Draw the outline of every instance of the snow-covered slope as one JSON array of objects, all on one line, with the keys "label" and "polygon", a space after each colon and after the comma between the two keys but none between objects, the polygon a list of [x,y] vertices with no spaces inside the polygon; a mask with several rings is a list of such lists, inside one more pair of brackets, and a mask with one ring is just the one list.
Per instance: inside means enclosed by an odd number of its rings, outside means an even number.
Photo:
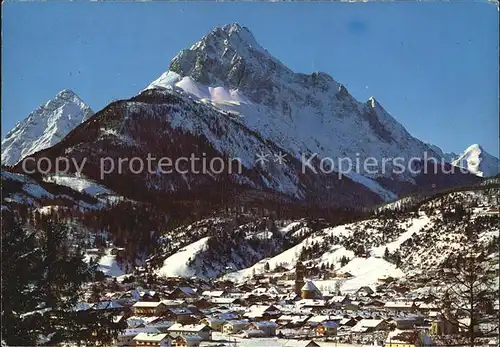
[{"label": "snow-covered slope", "polygon": [[99,259],[98,264],[98,269],[102,271],[103,271],[104,274],[109,276],[116,277],[120,276],[124,274],[124,272],[119,265],[116,260],[116,255],[111,254],[111,249],[106,249],[105,255],[104,255]]},{"label": "snow-covered slope", "polygon": [[[354,277],[345,281],[343,285],[344,290],[358,287],[364,285],[373,285],[377,280],[388,276],[397,277],[403,276],[403,271],[383,258],[385,248],[394,253],[400,245],[414,234],[420,232],[429,222],[429,218],[424,215],[419,217],[401,221],[393,220],[389,222],[372,219],[321,230],[313,234],[295,246],[272,258],[265,259],[251,267],[226,275],[228,279],[239,282],[251,279],[254,274],[263,273],[265,264],[269,264],[271,270],[279,266],[294,267],[299,260],[311,265],[321,266],[325,265],[332,266],[338,273],[348,273]],[[341,261],[344,256],[349,260],[346,265],[342,265]]]},{"label": "snow-covered slope", "polygon": [[73,206],[78,206],[82,209],[100,209],[104,207],[107,200],[100,200],[96,198],[97,194],[91,195],[92,192],[87,192],[83,190],[78,190],[68,184],[58,184],[51,182],[45,182],[41,180],[37,180],[28,175],[3,171],[1,174],[2,198],[1,204],[2,208],[9,208],[9,206],[18,204],[30,207],[36,207],[51,206],[51,209],[60,206],[72,207]]},{"label": "snow-covered slope", "polygon": [[[491,212],[490,208],[496,205],[496,192],[498,187],[483,187],[477,186],[469,190],[451,192],[419,204],[418,211],[397,213],[390,215],[373,217],[369,219],[333,227],[323,228],[313,231],[300,221],[288,221],[269,239],[276,245],[288,245],[272,256],[266,256],[266,252],[260,252],[260,259],[252,252],[253,265],[245,268],[241,268],[239,242],[232,244],[226,252],[218,252],[214,240],[209,244],[212,237],[195,233],[198,237],[193,241],[170,254],[160,266],[158,273],[164,276],[205,277],[213,277],[228,271],[223,266],[229,264],[235,271],[227,273],[222,278],[242,283],[250,280],[256,275],[281,276],[284,270],[292,273],[297,262],[301,261],[309,268],[324,269],[317,274],[326,275],[325,268],[330,278],[320,280],[312,274],[307,275],[319,286],[325,288],[333,288],[336,281],[341,281],[341,287],[343,291],[355,290],[362,286],[376,286],[380,280],[388,277],[397,278],[422,274],[433,269],[458,247],[457,239],[464,233],[466,222],[455,215],[455,204],[459,204],[469,211],[479,233],[479,246],[490,252],[495,252],[494,245],[499,235],[498,214]],[[279,241],[278,234],[285,235],[301,235],[293,242],[284,243]],[[197,231],[204,222],[200,221],[196,225],[188,226],[185,231]],[[247,233],[245,238],[265,235],[258,227],[251,236]],[[231,230],[235,233],[241,229],[234,225]]]},{"label": "snow-covered slope", "polygon": [[125,274],[124,270],[122,269],[122,265],[117,262],[117,256],[111,251],[118,249],[113,247],[114,248],[106,248],[103,250],[96,248],[91,249],[87,249],[84,254],[84,260],[87,264],[92,261],[97,263],[97,269],[103,272],[106,276],[117,277],[121,276]]},{"label": "snow-covered slope", "polygon": [[188,278],[197,274],[196,268],[190,266],[190,260],[198,256],[202,252],[207,248],[206,244],[208,240],[208,237],[205,237],[183,248],[178,252],[169,257],[164,261],[163,266],[158,270],[157,274],[164,277],[184,277]]},{"label": "snow-covered slope", "polygon": [[454,162],[453,160],[453,165],[460,167],[465,168],[472,173],[478,176],[485,177],[489,177],[494,176],[500,173],[500,159],[499,159],[488,153],[478,144],[473,144],[466,149]]},{"label": "snow-covered slope", "polygon": [[77,191],[85,193],[95,197],[114,195],[112,191],[93,181],[88,179],[71,176],[54,175],[44,177],[44,181],[48,182],[52,182],[62,186],[65,186],[73,189]]},{"label": "snow-covered slope", "polygon": [[215,278],[227,272],[249,267],[262,259],[275,255],[312,232],[305,221],[279,221],[275,222],[285,225],[281,228],[270,228],[270,220],[253,216],[239,216],[240,225],[234,218],[209,218],[168,232],[161,237],[162,260],[155,263],[158,267],[156,272],[159,276],[168,277],[180,276],[188,278],[194,276],[201,278]]},{"label": "snow-covered slope", "polygon": [[57,94],[54,98],[45,104],[40,106],[26,117],[23,121],[18,123],[15,128],[8,132],[1,145],[2,148],[1,159],[2,164],[10,165],[14,165],[26,156],[51,146],[58,142],[77,126],[95,113],[71,90],[63,90]]},{"label": "snow-covered slope", "polygon": [[[402,157],[408,159],[412,157],[422,158],[424,152],[428,152],[428,157],[439,157],[436,150],[412,136],[372,97],[366,102],[359,102],[350,95],[346,88],[325,73],[319,72],[309,75],[293,72],[259,45],[248,29],[237,24],[216,28],[191,47],[180,52],[171,62],[169,69],[145,89],[165,88],[173,90],[182,90],[198,100],[235,115],[246,126],[266,139],[274,142],[298,159],[301,154],[317,153],[317,158],[332,158],[335,164],[339,158],[364,159],[374,157],[380,165],[382,158]],[[383,173],[381,164],[377,173],[368,173],[362,166],[357,173],[348,174],[349,177],[363,184],[386,200],[395,199],[395,193],[374,184],[373,179],[392,176],[397,180],[413,182],[413,176],[406,172],[401,175],[392,175],[390,165]],[[211,142],[218,140],[208,137]]]}]

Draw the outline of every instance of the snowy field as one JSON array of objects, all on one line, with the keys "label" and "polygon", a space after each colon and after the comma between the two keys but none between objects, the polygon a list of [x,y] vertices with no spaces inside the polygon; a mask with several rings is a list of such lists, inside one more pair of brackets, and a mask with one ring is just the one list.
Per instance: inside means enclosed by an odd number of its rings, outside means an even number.
[{"label": "snowy field", "polygon": [[44,178],[45,181],[54,183],[71,188],[77,191],[89,194],[89,195],[96,196],[104,194],[113,194],[113,192],[91,180],[72,176],[53,175]]},{"label": "snowy field", "polygon": [[[112,248],[107,248],[102,256],[98,260],[98,270],[102,271],[106,275],[114,277],[119,277],[124,275],[123,271],[118,264],[116,260],[116,255],[111,254]],[[98,249],[89,249],[86,253],[84,259],[87,263],[94,259],[98,257]]]}]

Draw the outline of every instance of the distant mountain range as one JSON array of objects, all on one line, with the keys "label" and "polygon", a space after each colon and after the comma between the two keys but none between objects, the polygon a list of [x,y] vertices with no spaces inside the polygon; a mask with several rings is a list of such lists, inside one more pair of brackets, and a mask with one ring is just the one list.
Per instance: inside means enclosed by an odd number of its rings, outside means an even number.
[{"label": "distant mountain range", "polygon": [[[294,72],[284,65],[259,44],[248,29],[236,23],[214,29],[188,49],[183,50],[173,58],[167,71],[132,98],[113,102],[95,114],[74,92],[67,90],[61,92],[52,100],[34,111],[2,139],[2,164],[11,165],[20,173],[22,160],[44,156],[53,160],[60,156],[87,161],[83,175],[122,195],[138,197],[137,191],[179,197],[234,197],[243,192],[260,191],[266,198],[320,205],[357,207],[370,206],[411,193],[478,182],[480,178],[498,174],[499,160],[487,153],[478,145],[471,146],[462,155],[446,154],[436,146],[425,143],[414,137],[373,98],[361,103],[353,98],[344,86],[325,73],[302,74]],[[197,174],[192,172],[160,174],[156,165],[154,171],[138,175],[128,167],[122,173],[111,172],[103,178],[100,171],[101,158],[140,157],[148,156],[176,158],[193,154],[201,158],[240,158],[242,166],[241,173]],[[459,173],[447,174],[440,172],[427,174],[395,173],[392,166],[384,172],[371,173],[365,168],[344,174],[338,179],[336,163],[339,158],[366,160],[373,157],[379,163],[385,158],[423,158],[427,156],[444,160],[443,168],[452,165],[468,168],[470,174]],[[311,167],[304,171],[304,158],[310,158]],[[325,172],[325,162],[335,165]],[[26,167],[33,168],[31,161]]]}]

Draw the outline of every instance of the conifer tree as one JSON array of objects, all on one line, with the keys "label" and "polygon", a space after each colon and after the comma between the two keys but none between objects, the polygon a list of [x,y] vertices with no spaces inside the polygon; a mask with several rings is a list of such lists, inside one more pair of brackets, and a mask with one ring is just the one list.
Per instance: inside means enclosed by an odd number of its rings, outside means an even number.
[{"label": "conifer tree", "polygon": [[110,312],[103,310],[77,310],[76,308],[82,297],[84,283],[92,280],[96,269],[96,264],[90,265],[84,262],[82,253],[78,248],[69,245],[67,226],[42,217],[38,218],[38,228],[23,226],[13,213],[4,213],[2,217],[2,339],[9,345],[55,345],[61,343],[78,344],[111,343],[113,339],[124,326],[114,323]]}]

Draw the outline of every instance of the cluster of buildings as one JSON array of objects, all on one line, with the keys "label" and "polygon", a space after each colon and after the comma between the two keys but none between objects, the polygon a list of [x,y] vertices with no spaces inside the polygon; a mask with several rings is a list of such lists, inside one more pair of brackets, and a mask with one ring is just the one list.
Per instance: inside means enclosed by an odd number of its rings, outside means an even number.
[{"label": "cluster of buildings", "polygon": [[200,281],[196,282],[179,278],[168,278],[163,285],[156,284],[147,289],[128,284],[119,284],[120,290],[107,293],[102,301],[91,305],[93,309],[113,310],[116,321],[125,321],[127,327],[117,338],[116,345],[121,347],[142,346],[209,346],[209,342],[270,338],[294,339],[308,342],[307,347],[315,346],[316,341],[334,341],[338,343],[392,347],[416,347],[433,345],[438,336],[458,333],[457,327],[443,319],[429,296],[410,299],[392,291],[377,292],[372,287],[362,287],[351,293],[322,293],[313,282],[304,280],[301,266],[297,266],[297,276],[293,284],[270,283],[262,280],[225,289],[223,283],[213,285]]}]

